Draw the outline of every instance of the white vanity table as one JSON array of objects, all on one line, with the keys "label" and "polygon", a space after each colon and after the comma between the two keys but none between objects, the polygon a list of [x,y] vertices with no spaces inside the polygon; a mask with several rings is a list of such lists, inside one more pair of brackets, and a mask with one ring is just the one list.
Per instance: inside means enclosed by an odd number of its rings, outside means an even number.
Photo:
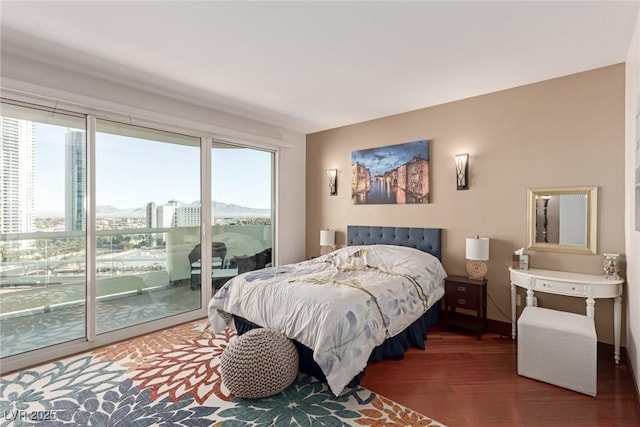
[{"label": "white vanity table", "polygon": [[602,298],[614,298],[614,360],[617,365],[620,359],[621,309],[623,280],[606,279],[602,276],[596,275],[537,269],[521,270],[509,267],[511,287],[511,304],[512,338],[516,339],[516,287],[527,289],[526,306],[532,306],[534,299],[534,291],[567,296],[586,298],[586,314],[589,318],[594,319],[595,309],[595,299]]}]

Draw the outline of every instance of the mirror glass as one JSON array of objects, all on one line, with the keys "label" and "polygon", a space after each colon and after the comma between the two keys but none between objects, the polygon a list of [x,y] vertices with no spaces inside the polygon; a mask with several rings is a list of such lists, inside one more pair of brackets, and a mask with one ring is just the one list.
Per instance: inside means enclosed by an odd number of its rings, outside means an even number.
[{"label": "mirror glass", "polygon": [[597,218],[597,187],[558,187],[554,188],[528,188],[527,207],[527,249],[547,251],[596,254]]}]

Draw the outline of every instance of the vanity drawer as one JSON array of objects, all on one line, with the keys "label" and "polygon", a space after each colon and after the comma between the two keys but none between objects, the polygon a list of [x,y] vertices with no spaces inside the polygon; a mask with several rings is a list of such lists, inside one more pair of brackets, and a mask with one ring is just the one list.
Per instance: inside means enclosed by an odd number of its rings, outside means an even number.
[{"label": "vanity drawer", "polygon": [[580,284],[556,281],[538,278],[534,278],[533,289],[539,291],[572,296],[586,296],[587,292],[586,285]]},{"label": "vanity drawer", "polygon": [[531,276],[525,272],[521,273],[514,271],[513,270],[510,274],[510,278],[512,282],[521,287],[528,288],[531,284]]}]

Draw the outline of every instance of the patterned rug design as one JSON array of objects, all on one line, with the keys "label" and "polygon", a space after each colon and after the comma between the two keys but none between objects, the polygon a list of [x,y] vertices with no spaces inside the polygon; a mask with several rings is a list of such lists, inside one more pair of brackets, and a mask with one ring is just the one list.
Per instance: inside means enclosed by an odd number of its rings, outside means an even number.
[{"label": "patterned rug design", "polygon": [[81,426],[336,426],[350,425],[371,426],[443,426],[431,419],[361,387],[357,387],[338,397],[333,396],[326,385],[312,377],[301,374],[291,386],[281,393],[269,398],[253,400],[233,397],[222,383],[219,370],[220,356],[229,342],[235,338],[235,331],[213,334],[206,320],[200,320],[8,375],[0,379],[0,426],[18,426],[27,425],[50,426],[66,425]]}]

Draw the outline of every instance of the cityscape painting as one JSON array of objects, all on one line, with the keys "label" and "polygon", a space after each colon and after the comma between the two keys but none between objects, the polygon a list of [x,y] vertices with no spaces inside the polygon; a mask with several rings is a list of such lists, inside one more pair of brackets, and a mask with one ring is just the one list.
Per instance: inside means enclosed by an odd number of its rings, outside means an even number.
[{"label": "cityscape painting", "polygon": [[413,142],[356,151],[352,151],[351,169],[352,204],[423,204],[430,203],[429,154],[429,140],[421,140]]}]

